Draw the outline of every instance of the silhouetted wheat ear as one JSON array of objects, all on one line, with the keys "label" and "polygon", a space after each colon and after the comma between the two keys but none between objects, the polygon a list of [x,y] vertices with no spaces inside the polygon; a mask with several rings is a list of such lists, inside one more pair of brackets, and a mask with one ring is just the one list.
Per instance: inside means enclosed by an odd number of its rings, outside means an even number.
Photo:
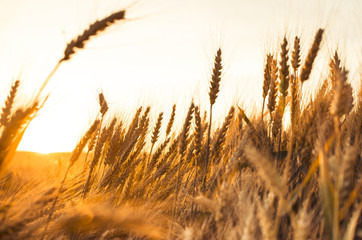
[{"label": "silhouetted wheat ear", "polygon": [[158,139],[161,126],[163,117],[163,112],[161,112],[158,117],[155,127],[154,127],[151,139],[151,144],[155,144],[156,143]]},{"label": "silhouetted wheat ear", "polygon": [[298,82],[296,76],[297,75],[291,75],[291,98],[292,96],[291,105],[291,122],[293,126],[296,121],[296,117],[298,116],[299,110],[299,89]]},{"label": "silhouetted wheat ear", "polygon": [[149,122],[149,116],[148,118],[150,111],[151,107],[149,106],[148,106],[143,114],[143,115],[140,121],[140,125],[139,128],[143,130],[146,130],[148,128]]},{"label": "silhouetted wheat ear", "polygon": [[189,108],[182,130],[179,140],[179,153],[182,157],[183,156],[186,150],[187,146],[187,140],[191,123],[193,115],[194,109],[194,103],[192,102]]},{"label": "silhouetted wheat ear", "polygon": [[100,108],[100,113],[101,113],[103,117],[105,114],[108,110],[108,105],[105,98],[103,93],[100,93],[99,96],[99,103],[101,110]]},{"label": "silhouetted wheat ear", "polygon": [[292,60],[291,60],[293,71],[294,72],[291,76],[291,99],[292,97],[291,104],[291,116],[292,130],[292,134],[294,131],[294,126],[296,122],[296,116],[298,116],[299,112],[299,83],[297,75],[297,72],[300,65],[300,38],[296,35],[294,42],[294,48],[292,54]]},{"label": "silhouetted wheat ear", "polygon": [[292,60],[291,60],[293,71],[294,69],[294,73],[296,73],[300,65],[300,38],[297,36],[296,35],[294,42],[294,48],[292,52]]},{"label": "silhouetted wheat ear", "polygon": [[80,35],[75,39],[68,43],[66,47],[64,53],[64,57],[59,61],[65,61],[71,58],[74,53],[76,48],[81,49],[83,48],[85,43],[89,40],[91,36],[94,36],[105,29],[116,21],[121,20],[125,18],[125,10],[121,10],[117,12],[116,12],[101,20],[98,20],[91,24],[88,29],[87,29]]},{"label": "silhouetted wheat ear", "polygon": [[197,156],[200,154],[201,150],[202,139],[203,135],[203,131],[201,119],[200,113],[199,106],[195,106],[195,130],[194,134],[195,138],[195,155]]},{"label": "silhouetted wheat ear", "polygon": [[323,29],[319,29],[316,34],[311,48],[308,53],[307,57],[303,66],[302,69],[300,76],[300,79],[302,83],[307,80],[308,80],[313,66],[313,63],[316,57],[320,47],[320,43],[321,43],[324,31]]},{"label": "silhouetted wheat ear", "polygon": [[271,66],[271,74],[270,85],[270,89],[268,101],[268,108],[271,115],[274,110],[275,110],[277,94],[278,75],[277,60],[273,58]]},{"label": "silhouetted wheat ear", "polygon": [[265,99],[267,97],[270,87],[271,78],[272,64],[273,57],[270,53],[269,55],[268,53],[264,70],[264,74],[263,91],[263,99]]},{"label": "silhouetted wheat ear", "polygon": [[211,84],[210,89],[209,95],[210,99],[210,103],[212,106],[215,102],[219,91],[221,78],[222,62],[222,56],[221,58],[222,52],[220,48],[219,48],[217,52],[215,57],[214,64],[213,72],[210,84]]},{"label": "silhouetted wheat ear", "polygon": [[1,126],[6,126],[9,122],[11,114],[11,111],[14,101],[20,82],[18,79],[17,81],[15,81],[11,88],[10,92],[5,102],[5,106],[2,109],[2,113],[0,118],[0,122]]},{"label": "silhouetted wheat ear", "polygon": [[173,124],[175,119],[176,105],[175,103],[172,108],[172,112],[167,126],[166,131],[166,136],[170,136],[169,135],[171,132]]},{"label": "silhouetted wheat ear", "polygon": [[280,59],[281,57],[280,64],[279,75],[280,81],[279,86],[279,90],[281,94],[284,98],[288,95],[289,79],[289,71],[288,58],[289,60],[288,51],[288,42],[285,36],[282,44],[281,47]]}]

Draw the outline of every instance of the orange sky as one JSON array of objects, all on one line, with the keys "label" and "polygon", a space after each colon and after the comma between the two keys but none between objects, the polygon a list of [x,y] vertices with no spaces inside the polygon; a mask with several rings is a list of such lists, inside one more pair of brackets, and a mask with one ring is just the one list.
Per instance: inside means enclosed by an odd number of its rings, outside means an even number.
[{"label": "orange sky", "polygon": [[358,0],[343,1],[339,0],[274,0],[257,0],[253,1],[233,0],[140,0],[136,1],[112,0],[31,0],[0,0],[0,99],[3,104],[12,81],[16,78],[22,79],[20,94],[29,98],[40,85],[62,55],[66,43],[92,22],[122,8],[126,8],[128,20],[119,22],[94,38],[69,61],[64,63],[53,77],[49,85],[50,98],[38,117],[33,121],[25,135],[19,149],[42,152],[71,151],[87,125],[94,117],[97,110],[97,95],[102,89],[112,110],[120,112],[125,117],[139,105],[153,104],[153,116],[164,110],[167,117],[173,103],[178,103],[179,111],[178,119],[182,120],[181,114],[192,97],[206,109],[208,98],[208,82],[214,54],[220,44],[224,52],[224,63],[226,71],[223,78],[221,91],[215,107],[215,116],[223,116],[231,104],[237,102],[251,112],[250,106],[261,103],[261,92],[263,60],[265,54],[276,49],[285,33],[292,40],[296,33],[302,37],[303,55],[307,51],[314,33],[319,26],[327,29],[321,53],[310,85],[315,85],[323,74],[318,69],[326,69],[326,55],[338,47],[350,73],[351,80],[355,82],[359,77],[362,55],[362,3]]}]

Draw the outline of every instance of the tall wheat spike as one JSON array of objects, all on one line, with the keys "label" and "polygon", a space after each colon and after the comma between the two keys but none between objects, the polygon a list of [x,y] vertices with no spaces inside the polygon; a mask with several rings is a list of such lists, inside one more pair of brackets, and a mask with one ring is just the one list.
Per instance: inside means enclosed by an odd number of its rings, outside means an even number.
[{"label": "tall wheat spike", "polygon": [[[206,149],[206,159],[205,163],[206,171],[207,172],[208,167],[209,163],[210,145],[211,130],[212,122],[212,107],[214,104],[216,100],[217,96],[219,92],[221,77],[221,72],[223,67],[222,64],[222,53],[221,48],[219,48],[215,56],[214,65],[211,78],[210,85],[209,97],[210,99],[210,109],[208,135]],[[206,176],[205,174],[204,185],[204,190],[205,192],[206,182]]]},{"label": "tall wheat spike", "polygon": [[298,116],[299,110],[299,90],[298,69],[300,65],[300,38],[296,36],[295,39],[294,44],[294,48],[292,54],[292,58],[291,62],[292,62],[293,73],[291,76],[291,99],[292,97],[291,104],[291,114],[292,134],[294,131],[294,126],[296,122],[296,117]]},{"label": "tall wheat spike", "polygon": [[281,46],[280,61],[279,76],[280,80],[279,85],[280,97],[279,110],[283,116],[286,103],[286,98],[288,94],[289,82],[289,66],[288,62],[289,58],[288,53],[288,42],[286,38],[285,36],[283,42]]},{"label": "tall wheat spike", "polygon": [[309,79],[309,78],[313,65],[315,59],[319,50],[323,35],[324,31],[324,29],[319,29],[316,34],[314,40],[314,41],[309,51],[306,59],[301,71],[300,78],[300,79],[302,83]]}]

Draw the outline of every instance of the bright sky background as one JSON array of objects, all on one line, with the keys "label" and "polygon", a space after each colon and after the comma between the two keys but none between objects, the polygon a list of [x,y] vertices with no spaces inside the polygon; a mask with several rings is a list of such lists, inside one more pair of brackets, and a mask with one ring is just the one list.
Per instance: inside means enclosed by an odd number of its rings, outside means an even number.
[{"label": "bright sky background", "polygon": [[224,116],[231,104],[237,103],[250,113],[254,111],[256,105],[261,106],[261,92],[264,55],[269,52],[277,50],[285,33],[292,43],[296,33],[302,37],[303,58],[307,52],[316,30],[321,26],[326,29],[322,50],[317,60],[317,66],[308,85],[315,86],[326,73],[317,69],[326,69],[328,55],[337,48],[350,73],[351,80],[355,83],[360,79],[362,54],[362,1],[358,0],[226,0],[48,0],[0,0],[0,99],[3,104],[11,84],[16,79],[22,79],[19,100],[24,101],[32,96],[61,57],[67,42],[80,33],[91,23],[123,8],[127,11],[127,20],[118,22],[98,36],[91,39],[84,49],[78,51],[70,61],[63,63],[51,80],[47,90],[51,93],[49,100],[36,119],[31,123],[18,149],[42,152],[71,151],[89,123],[93,120],[98,109],[97,96],[100,91],[104,92],[111,110],[119,112],[126,120],[137,106],[150,104],[154,107],[152,113],[155,117],[163,110],[167,121],[173,103],[178,103],[178,118],[181,122],[192,98],[204,108],[208,108],[208,83],[214,56],[218,47],[222,46],[225,71],[220,94],[215,106],[216,118]]}]

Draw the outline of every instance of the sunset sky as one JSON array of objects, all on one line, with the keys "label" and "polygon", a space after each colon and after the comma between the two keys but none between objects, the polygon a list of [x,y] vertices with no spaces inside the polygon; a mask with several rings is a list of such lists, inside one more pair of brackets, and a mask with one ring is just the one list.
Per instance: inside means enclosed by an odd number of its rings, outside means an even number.
[{"label": "sunset sky", "polygon": [[326,28],[326,32],[321,51],[309,85],[314,86],[327,74],[317,69],[326,69],[329,54],[337,48],[350,73],[350,79],[355,85],[360,78],[362,57],[362,0],[257,0],[251,1],[235,0],[59,0],[0,0],[0,99],[3,104],[13,81],[20,78],[19,105],[31,98],[61,57],[67,42],[79,34],[91,23],[121,9],[125,8],[127,20],[118,22],[88,42],[85,49],[79,50],[70,61],[64,62],[52,78],[46,90],[51,96],[37,118],[30,125],[18,150],[46,152],[71,151],[82,133],[94,118],[98,109],[97,97],[100,91],[104,92],[111,111],[118,112],[126,119],[140,105],[153,105],[152,113],[155,118],[159,111],[164,111],[167,120],[173,103],[178,103],[178,120],[183,120],[186,107],[192,98],[206,110],[208,106],[208,84],[214,55],[219,45],[223,51],[224,72],[221,91],[215,106],[216,118],[224,116],[231,104],[237,103],[251,113],[256,105],[261,105],[261,92],[264,55],[276,51],[285,33],[291,44],[296,34],[301,36],[303,60],[318,27]]}]

